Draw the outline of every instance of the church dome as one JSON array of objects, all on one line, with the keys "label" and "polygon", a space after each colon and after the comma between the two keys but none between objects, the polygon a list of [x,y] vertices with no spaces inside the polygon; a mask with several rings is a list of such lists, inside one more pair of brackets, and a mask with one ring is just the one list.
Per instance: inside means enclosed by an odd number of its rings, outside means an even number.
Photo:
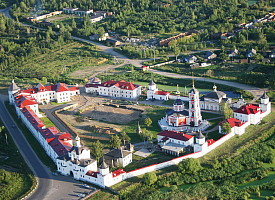
[{"label": "church dome", "polygon": [[182,100],[181,99],[177,99],[175,100],[173,105],[183,105],[184,104]]},{"label": "church dome", "polygon": [[95,77],[91,79],[90,78],[90,83],[95,84],[100,84],[101,82],[101,80],[99,78]]}]

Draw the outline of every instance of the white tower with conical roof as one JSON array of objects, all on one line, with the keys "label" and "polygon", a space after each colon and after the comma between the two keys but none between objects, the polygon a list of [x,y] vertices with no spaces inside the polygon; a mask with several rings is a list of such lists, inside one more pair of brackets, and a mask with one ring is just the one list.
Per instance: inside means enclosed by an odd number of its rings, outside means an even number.
[{"label": "white tower with conical roof", "polygon": [[158,89],[156,85],[153,80],[152,78],[148,86],[147,95],[147,99],[153,99],[154,98],[154,94],[157,90],[158,92]]},{"label": "white tower with conical roof", "polygon": [[189,119],[188,121],[190,126],[199,126],[201,124],[202,118],[200,109],[199,100],[199,91],[195,88],[194,83],[194,78],[193,80],[193,88],[190,90],[189,95]]},{"label": "white tower with conical roof", "polygon": [[76,136],[75,141],[76,139],[76,147],[81,147],[80,138],[79,136]]},{"label": "white tower with conical roof", "polygon": [[14,81],[14,80],[13,78],[12,83],[8,91],[9,99],[10,104],[14,104],[14,94],[20,91],[20,89],[16,84]]},{"label": "white tower with conical roof", "polygon": [[205,151],[206,150],[208,146],[204,136],[201,131],[199,131],[196,136],[196,138],[195,136],[196,141],[194,145],[194,153],[197,152],[201,151]]},{"label": "white tower with conical roof", "polygon": [[269,101],[269,97],[267,95],[265,90],[264,93],[261,97],[261,103],[259,105],[260,108],[262,113],[264,114],[260,114],[263,116],[261,117],[264,117],[270,113],[271,111],[271,102]]}]

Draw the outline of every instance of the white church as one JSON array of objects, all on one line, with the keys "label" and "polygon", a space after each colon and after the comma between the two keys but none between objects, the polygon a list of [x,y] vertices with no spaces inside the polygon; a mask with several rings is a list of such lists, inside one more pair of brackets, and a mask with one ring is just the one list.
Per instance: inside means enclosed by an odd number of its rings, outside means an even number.
[{"label": "white church", "polygon": [[184,107],[184,104],[180,98],[176,99],[173,105],[173,109],[167,109],[166,112],[166,116],[160,120],[159,119],[159,124],[162,130],[167,130],[180,132],[181,131],[190,132],[194,131],[195,132],[200,130],[204,130],[210,126],[209,122],[205,120],[202,120],[201,112],[200,110],[200,106],[199,91],[195,88],[194,84],[194,80],[193,82],[193,88],[190,90],[189,95],[189,108],[187,111]]}]

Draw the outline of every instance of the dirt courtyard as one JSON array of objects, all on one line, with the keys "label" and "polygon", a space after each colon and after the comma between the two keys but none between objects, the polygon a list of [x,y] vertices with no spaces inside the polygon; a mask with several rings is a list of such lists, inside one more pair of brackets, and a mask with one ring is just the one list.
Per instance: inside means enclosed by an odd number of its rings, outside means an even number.
[{"label": "dirt courtyard", "polygon": [[95,106],[89,110],[85,111],[86,112],[81,113],[81,117],[87,118],[92,120],[93,119],[99,120],[102,121],[109,122],[117,124],[127,124],[131,122],[132,121],[139,119],[141,112],[128,109],[111,107],[111,106],[110,106],[99,105]]}]

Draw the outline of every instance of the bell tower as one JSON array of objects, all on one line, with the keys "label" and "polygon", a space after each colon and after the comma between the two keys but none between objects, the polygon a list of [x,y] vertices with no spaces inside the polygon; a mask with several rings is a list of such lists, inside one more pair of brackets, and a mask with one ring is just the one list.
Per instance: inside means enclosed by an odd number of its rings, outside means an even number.
[{"label": "bell tower", "polygon": [[190,126],[199,126],[202,120],[202,118],[199,103],[199,91],[195,88],[194,83],[194,77],[193,79],[193,88],[190,90],[189,95],[189,110]]}]

